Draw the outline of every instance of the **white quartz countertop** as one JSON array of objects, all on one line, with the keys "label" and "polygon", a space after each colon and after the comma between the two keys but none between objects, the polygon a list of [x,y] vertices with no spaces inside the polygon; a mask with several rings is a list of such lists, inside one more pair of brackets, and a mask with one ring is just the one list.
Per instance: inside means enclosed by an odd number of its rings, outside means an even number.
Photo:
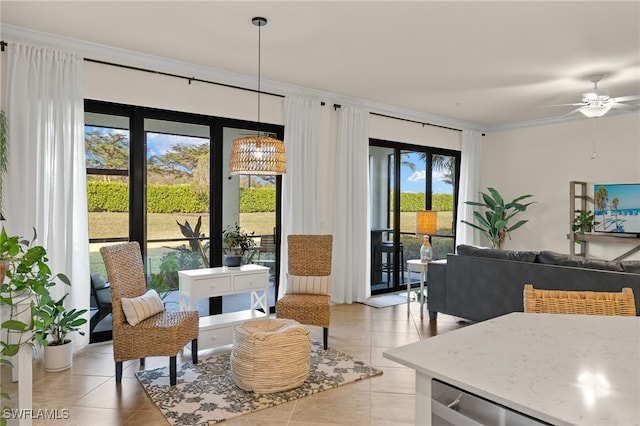
[{"label": "white quartz countertop", "polygon": [[415,343],[385,351],[384,357],[414,369],[418,372],[438,379],[552,424],[590,426],[618,425],[625,426],[640,425],[640,317],[628,317],[512,313],[507,315],[478,323]]}]

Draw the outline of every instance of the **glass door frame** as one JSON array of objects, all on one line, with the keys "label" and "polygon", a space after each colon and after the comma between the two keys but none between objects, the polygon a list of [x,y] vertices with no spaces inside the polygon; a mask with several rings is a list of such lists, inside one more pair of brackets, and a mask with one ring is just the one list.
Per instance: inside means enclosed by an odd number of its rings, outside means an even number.
[{"label": "glass door frame", "polygon": [[[145,119],[172,121],[209,126],[210,153],[210,204],[209,208],[210,220],[209,233],[211,242],[210,267],[222,266],[222,205],[224,198],[222,181],[228,174],[228,165],[223,163],[223,128],[232,127],[275,134],[282,141],[284,137],[284,126],[185,112],[116,103],[89,99],[84,100],[84,112],[89,112],[128,117],[130,134],[129,173],[129,241],[139,241],[143,259],[146,259],[146,162]],[[278,292],[280,271],[281,205],[282,176],[276,176],[276,238],[275,291]],[[219,313],[223,310],[221,298],[214,298],[220,300],[210,300],[209,313]],[[106,238],[101,242],[116,242]]]},{"label": "glass door frame", "polygon": [[[389,217],[392,211],[398,213],[393,215],[393,221],[389,225],[392,230],[393,238],[393,271],[402,270],[400,263],[402,257],[400,256],[401,228],[401,156],[404,151],[418,152],[427,154],[425,191],[426,197],[425,210],[430,210],[432,206],[432,180],[433,176],[432,163],[433,154],[456,157],[455,163],[453,197],[453,224],[457,223],[457,203],[459,191],[459,185],[461,158],[461,152],[456,150],[403,143],[379,139],[369,138],[369,146],[393,149],[393,168],[393,175],[390,179],[394,185],[388,185],[388,191],[393,190],[393,195],[387,202],[387,222],[390,222]],[[393,278],[392,289],[372,290],[371,295],[403,290],[406,283],[400,283],[400,274],[394,273]],[[455,226],[453,226],[452,232],[455,248]]]}]

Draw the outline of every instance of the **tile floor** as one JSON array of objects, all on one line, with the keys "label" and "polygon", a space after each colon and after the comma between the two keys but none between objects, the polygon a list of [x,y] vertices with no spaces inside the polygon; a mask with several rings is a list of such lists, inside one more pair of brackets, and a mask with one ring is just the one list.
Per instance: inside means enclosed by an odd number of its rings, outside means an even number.
[{"label": "tile floor", "polygon": [[[333,306],[329,339],[330,345],[384,371],[383,375],[334,389],[254,413],[223,423],[230,425],[382,425],[414,425],[414,372],[409,369],[384,358],[382,354],[387,349],[418,341],[462,327],[457,318],[440,315],[437,321],[420,320],[418,303],[413,302],[411,314],[408,318],[406,304],[382,308],[375,308],[356,303]],[[65,372],[46,373],[38,360],[33,367],[33,393],[34,409],[68,409],[69,418],[56,420],[34,420],[33,425],[133,425],[137,426],[166,425],[167,421],[145,392],[134,375],[140,366],[137,361],[125,362],[122,384],[115,385],[112,346],[110,342],[92,344],[75,354],[73,367]],[[10,374],[8,367],[2,367],[3,392],[15,392],[15,386],[7,380]],[[147,368],[161,367],[168,363],[168,358],[147,358]],[[322,329],[311,326],[313,339],[322,340]]]}]

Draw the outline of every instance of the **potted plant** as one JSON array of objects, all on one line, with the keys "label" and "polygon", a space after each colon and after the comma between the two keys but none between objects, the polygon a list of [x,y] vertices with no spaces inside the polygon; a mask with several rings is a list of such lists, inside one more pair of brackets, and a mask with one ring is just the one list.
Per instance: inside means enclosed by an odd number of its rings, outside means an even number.
[{"label": "potted plant", "polygon": [[[3,360],[18,353],[20,347],[31,342],[33,327],[33,314],[29,311],[28,320],[24,321],[19,319],[31,306],[38,298],[49,297],[49,288],[55,284],[57,280],[69,284],[68,278],[63,274],[52,275],[48,262],[46,250],[41,246],[34,246],[33,243],[37,236],[35,229],[33,239],[28,241],[16,236],[8,236],[4,227],[0,231],[0,259],[2,259],[0,270],[4,275],[0,276],[0,305],[8,313],[1,325],[3,340],[0,341],[0,353]],[[9,335],[16,337],[10,340]],[[24,308],[25,301],[28,308]]]},{"label": "potted plant", "polygon": [[38,297],[38,303],[33,307],[35,332],[34,340],[44,348],[44,357],[45,371],[52,372],[65,370],[71,367],[73,358],[73,347],[72,340],[67,338],[68,333],[75,332],[85,335],[79,328],[88,321],[82,316],[88,311],[84,309],[80,310],[75,309],[67,310],[64,305],[68,292],[63,297],[56,301],[52,300],[50,296]]},{"label": "potted plant", "polygon": [[581,210],[578,215],[574,217],[571,223],[571,228],[573,232],[579,235],[584,235],[584,233],[591,232],[595,226],[599,223],[595,221],[594,213],[589,210]]},{"label": "potted plant", "polygon": [[243,257],[246,251],[255,245],[253,238],[255,232],[247,233],[241,229],[236,221],[235,225],[228,226],[223,232],[223,242],[227,249],[227,253],[225,256],[225,265],[229,267],[237,267],[241,266]]},{"label": "potted plant", "polygon": [[525,195],[515,198],[510,202],[505,204],[503,197],[496,189],[489,187],[488,193],[480,192],[484,202],[465,201],[466,204],[483,208],[484,212],[474,210],[473,214],[479,224],[475,224],[464,220],[462,222],[476,229],[480,230],[485,237],[490,241],[492,248],[502,249],[507,235],[510,239],[510,233],[528,222],[528,220],[521,220],[510,226],[509,221],[518,214],[525,211],[529,205],[533,204],[534,202],[524,204],[519,202],[533,195]]}]

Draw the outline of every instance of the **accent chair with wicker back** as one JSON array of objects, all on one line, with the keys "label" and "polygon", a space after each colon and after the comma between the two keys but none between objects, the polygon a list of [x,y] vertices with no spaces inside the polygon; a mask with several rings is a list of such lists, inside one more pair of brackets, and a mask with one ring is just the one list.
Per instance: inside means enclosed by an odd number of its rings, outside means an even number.
[{"label": "accent chair with wicker back", "polygon": [[528,313],[557,313],[603,315],[612,315],[635,316],[636,310],[633,292],[631,288],[623,288],[621,292],[574,291],[550,290],[534,289],[532,284],[524,284],[524,311]]},{"label": "accent chair with wicker back", "polygon": [[324,348],[328,349],[328,328],[330,324],[330,295],[331,279],[332,245],[333,239],[332,235],[289,235],[287,239],[288,249],[288,269],[285,295],[276,302],[276,317],[296,320],[302,324],[313,325],[323,327],[323,338]]},{"label": "accent chair with wicker back", "polygon": [[135,241],[121,244],[102,247],[100,251],[105,264],[110,284],[112,304],[114,358],[116,365],[116,384],[121,382],[123,361],[135,359],[139,359],[142,367],[146,356],[170,356],[170,385],[176,385],[176,356],[188,343],[192,343],[191,351],[193,363],[197,364],[197,343],[199,316],[197,311],[189,311],[169,312],[164,310],[164,306],[160,305],[159,312],[146,318],[142,317],[134,326],[130,324],[131,309],[125,314],[123,307],[123,298],[128,304],[132,300],[140,300],[147,295],[147,283],[139,244]]}]

